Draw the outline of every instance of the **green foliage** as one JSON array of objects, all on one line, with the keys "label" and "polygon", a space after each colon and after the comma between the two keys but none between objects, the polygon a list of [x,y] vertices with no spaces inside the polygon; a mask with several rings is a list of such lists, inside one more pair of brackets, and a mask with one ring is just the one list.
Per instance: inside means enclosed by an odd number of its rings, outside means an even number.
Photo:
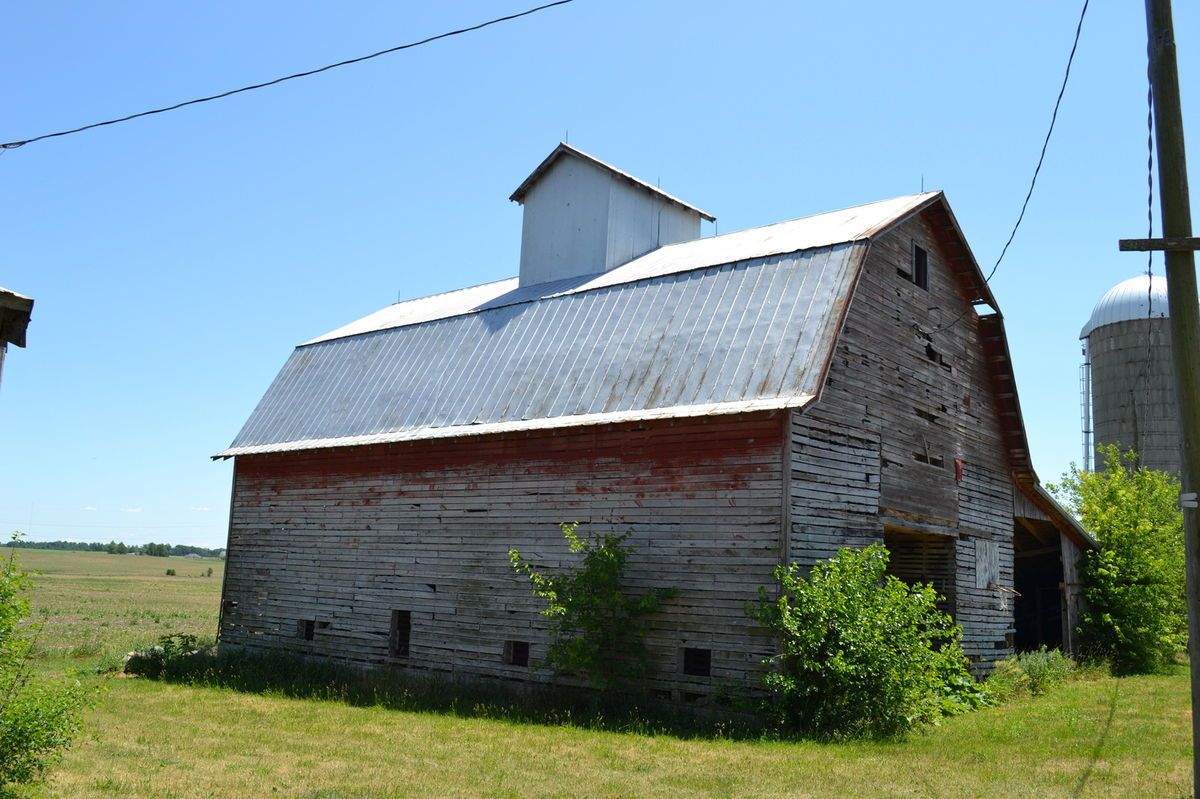
[{"label": "green foliage", "polygon": [[570,553],[583,556],[578,565],[555,572],[538,571],[514,549],[510,550],[509,557],[514,569],[529,578],[535,595],[548,603],[542,614],[552,621],[552,641],[543,663],[557,673],[580,675],[601,690],[611,689],[644,674],[648,667],[648,655],[644,642],[646,617],[660,609],[663,600],[675,595],[674,589],[653,589],[639,596],[628,595],[620,584],[633,548],[625,544],[631,533],[581,538],[577,533],[579,523],[561,525]]},{"label": "green foliage", "polygon": [[85,702],[85,695],[78,683],[60,686],[39,679],[31,672],[30,659],[37,630],[28,620],[30,612],[28,575],[20,568],[14,552],[0,563],[0,786],[33,781],[44,773],[79,730],[81,712]]},{"label": "green foliage", "polygon": [[1039,650],[1020,654],[997,663],[985,683],[987,692],[999,702],[1025,695],[1041,695],[1064,684],[1075,669],[1075,663],[1058,649],[1050,650],[1043,646]]},{"label": "green foliage", "polygon": [[1085,655],[1109,661],[1115,674],[1151,673],[1169,665],[1186,642],[1187,626],[1184,545],[1179,481],[1168,473],[1137,467],[1134,452],[1122,453],[1112,446],[1099,449],[1098,457],[1104,464],[1104,470],[1088,474],[1073,467],[1060,483],[1050,487],[1096,538],[1099,548],[1086,552],[1079,565],[1089,609],[1081,615],[1080,640]]},{"label": "green foliage", "polygon": [[172,568],[169,568],[165,570],[165,575],[168,576],[176,576],[176,569]]},{"label": "green foliage", "polygon": [[961,629],[935,606],[939,597],[929,584],[908,585],[885,573],[889,555],[884,545],[876,544],[861,550],[843,549],[832,559],[816,564],[805,578],[795,564],[775,570],[780,589],[777,599],[761,588],[759,603],[749,608],[750,615],[778,636],[782,652],[771,659],[774,669],[763,678],[772,697],[767,708],[776,724],[785,732],[827,738],[885,738],[902,736],[919,725],[936,721],[941,716],[965,711],[985,704],[987,697],[967,670],[960,643]]},{"label": "green foliage", "polygon": [[173,672],[188,668],[191,662],[196,656],[207,653],[212,647],[208,645],[202,645],[198,637],[191,634],[171,634],[160,637],[157,644],[146,649],[130,653],[124,664],[124,671],[129,674],[156,679]]},{"label": "green foliage", "polygon": [[998,702],[1005,702],[1030,693],[1031,680],[1029,676],[1020,666],[1016,658],[1009,658],[997,662],[985,681],[984,685],[990,696]]}]

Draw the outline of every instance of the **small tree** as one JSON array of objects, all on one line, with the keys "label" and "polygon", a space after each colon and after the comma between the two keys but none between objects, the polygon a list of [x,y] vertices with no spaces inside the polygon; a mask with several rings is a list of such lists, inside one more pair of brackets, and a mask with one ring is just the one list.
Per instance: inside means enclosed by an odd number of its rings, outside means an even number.
[{"label": "small tree", "polygon": [[[38,778],[67,746],[78,731],[85,696],[78,684],[58,687],[37,679],[33,674],[29,661],[36,630],[28,621],[30,606],[26,593],[29,586],[28,578],[17,562],[14,551],[0,563],[0,789],[9,784],[30,782]],[[19,541],[20,533],[13,535]]]},{"label": "small tree", "polygon": [[534,594],[546,601],[547,607],[540,613],[552,620],[552,641],[543,663],[559,674],[576,674],[584,677],[596,687],[605,691],[644,674],[648,667],[648,654],[644,644],[645,618],[660,609],[662,601],[675,593],[674,589],[653,589],[639,596],[625,594],[621,583],[632,548],[624,543],[632,533],[581,538],[577,533],[579,523],[571,523],[561,527],[570,552],[583,556],[578,565],[553,573],[537,570],[514,549],[509,550],[510,561],[516,571],[527,576],[532,584]]},{"label": "small tree", "polygon": [[749,607],[749,614],[779,637],[781,653],[767,661],[773,668],[763,679],[772,696],[767,708],[782,731],[826,738],[895,737],[947,713],[961,712],[983,703],[983,691],[969,674],[960,644],[961,629],[935,606],[939,597],[930,584],[908,585],[885,573],[889,555],[882,543],[862,549],[842,549],[833,559],[817,563],[806,578],[795,564],[774,570],[780,587],[777,599],[761,588],[758,604]]},{"label": "small tree", "polygon": [[1074,466],[1052,490],[1097,539],[1098,547],[1084,553],[1080,566],[1088,608],[1080,615],[1080,644],[1085,655],[1108,660],[1117,674],[1150,673],[1170,663],[1185,643],[1187,634],[1185,562],[1182,513],[1179,506],[1180,484],[1170,473],[1138,467],[1135,452],[1122,453],[1114,446],[1098,448],[1098,458],[1105,466],[1100,472],[1081,472]]}]

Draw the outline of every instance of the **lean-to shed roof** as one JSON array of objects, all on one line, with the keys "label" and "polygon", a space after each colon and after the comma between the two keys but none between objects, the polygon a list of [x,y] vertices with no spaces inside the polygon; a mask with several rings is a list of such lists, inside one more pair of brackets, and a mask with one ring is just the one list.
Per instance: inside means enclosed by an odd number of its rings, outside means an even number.
[{"label": "lean-to shed roof", "polygon": [[396,304],[296,348],[231,446],[217,457],[657,418],[723,414],[807,405],[817,394],[870,237],[941,198],[940,192],[909,196],[784,223],[667,246],[603,274],[519,288],[510,280]]}]

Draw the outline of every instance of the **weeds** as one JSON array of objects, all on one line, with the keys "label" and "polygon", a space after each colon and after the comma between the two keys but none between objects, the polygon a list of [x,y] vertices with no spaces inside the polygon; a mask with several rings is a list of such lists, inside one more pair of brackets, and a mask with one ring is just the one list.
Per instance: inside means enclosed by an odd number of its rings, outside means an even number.
[{"label": "weeds", "polygon": [[539,684],[519,685],[376,668],[361,667],[282,652],[218,651],[211,645],[200,645],[193,636],[171,636],[160,639],[160,644],[130,660],[134,673],[178,684],[219,688],[278,697],[337,702],[359,707],[380,707],[392,710],[446,714],[464,718],[478,718],[605,731],[670,735],[681,738],[742,739],[762,737],[766,732],[757,718],[728,709],[684,707],[638,693],[609,694],[589,689]]}]

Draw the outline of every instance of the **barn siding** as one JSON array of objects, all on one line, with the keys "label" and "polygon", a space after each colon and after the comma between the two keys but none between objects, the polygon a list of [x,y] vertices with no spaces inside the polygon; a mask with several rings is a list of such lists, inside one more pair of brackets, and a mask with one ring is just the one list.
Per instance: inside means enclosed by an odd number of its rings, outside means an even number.
[{"label": "barn siding", "polygon": [[[237,458],[221,636],[222,645],[279,648],[372,664],[394,663],[421,669],[544,682],[548,674],[502,662],[505,639],[530,641],[532,662],[546,654],[547,626],[526,579],[513,573],[506,554],[513,546],[537,565],[558,566],[571,560],[557,525],[565,521],[585,522],[593,532],[633,530],[629,588],[677,586],[679,593],[654,620],[648,640],[656,667],[650,688],[705,693],[719,685],[751,685],[773,643],[746,620],[745,608],[778,563],[782,509],[783,413],[510,435]],[[392,660],[387,653],[390,615],[395,608],[412,611],[411,654]],[[712,678],[683,677],[678,671],[683,646],[712,648]],[[298,620],[317,621],[312,642],[297,636]]]},{"label": "barn siding", "polygon": [[[958,316],[968,307],[947,264],[946,254],[927,218],[918,215],[873,241],[819,400],[793,422],[791,490],[791,554],[802,564],[831,554],[840,546],[860,546],[882,538],[886,529],[945,536],[952,541],[956,573],[954,611],[964,630],[964,651],[983,668],[1011,653],[1012,606],[993,589],[977,587],[977,541],[994,542],[1001,585],[1012,586],[1012,484],[975,315]],[[913,242],[928,252],[929,291],[897,273],[911,270]],[[957,479],[956,460],[962,462],[962,480]]]}]

